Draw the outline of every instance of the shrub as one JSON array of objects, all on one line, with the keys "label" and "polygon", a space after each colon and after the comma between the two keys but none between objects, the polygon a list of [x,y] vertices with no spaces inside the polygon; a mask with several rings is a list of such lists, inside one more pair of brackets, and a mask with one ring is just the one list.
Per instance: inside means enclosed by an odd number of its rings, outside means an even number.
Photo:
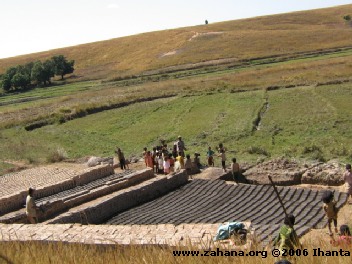
[{"label": "shrub", "polygon": [[326,160],[326,158],[324,157],[322,149],[318,146],[314,144],[310,146],[305,146],[302,152],[302,154],[309,154],[312,159],[322,162],[325,162]]},{"label": "shrub", "polygon": [[270,153],[263,148],[262,147],[254,146],[250,146],[247,151],[250,154],[255,154],[267,156],[270,156]]},{"label": "shrub", "polygon": [[319,152],[321,153],[322,151],[320,147],[315,145],[314,143],[313,145],[309,146],[305,146],[302,153],[305,154],[313,153],[315,152]]},{"label": "shrub", "polygon": [[47,162],[53,163],[58,162],[65,160],[68,156],[66,151],[62,148],[57,148],[57,149],[51,152],[47,158]]}]

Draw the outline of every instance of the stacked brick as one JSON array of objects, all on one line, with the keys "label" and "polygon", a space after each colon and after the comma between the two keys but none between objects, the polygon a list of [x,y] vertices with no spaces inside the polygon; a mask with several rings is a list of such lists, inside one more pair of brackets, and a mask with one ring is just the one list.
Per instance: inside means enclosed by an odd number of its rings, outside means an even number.
[{"label": "stacked brick", "polygon": [[25,170],[17,173],[8,174],[0,177],[0,216],[24,207],[28,188],[33,186],[36,190],[35,195],[36,199],[49,196],[75,187],[76,186],[92,180],[101,178],[114,173],[113,167],[106,165],[102,165],[93,168],[89,168],[82,171],[65,168],[51,167],[41,167],[34,169]]},{"label": "stacked brick", "polygon": [[133,244],[138,245],[153,244],[177,246],[178,245],[188,245],[190,244],[202,246],[211,243],[213,238],[216,234],[219,224],[190,224],[174,225],[170,224],[148,225],[89,225],[67,224],[46,225],[46,224],[29,225],[21,224],[0,224],[0,241],[37,241],[56,242],[58,241],[72,243],[99,244],[110,244],[129,245]]}]

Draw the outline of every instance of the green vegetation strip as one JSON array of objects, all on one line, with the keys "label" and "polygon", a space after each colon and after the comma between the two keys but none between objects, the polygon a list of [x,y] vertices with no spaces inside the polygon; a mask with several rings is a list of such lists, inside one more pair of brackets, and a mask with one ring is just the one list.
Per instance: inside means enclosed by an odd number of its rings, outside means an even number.
[{"label": "green vegetation strip", "polygon": [[[178,135],[182,135],[188,148],[188,153],[200,152],[203,160],[208,146],[214,147],[222,141],[228,149],[228,163],[234,155],[240,162],[284,156],[325,161],[336,157],[342,161],[349,161],[352,157],[352,152],[347,146],[351,145],[352,133],[350,121],[352,117],[352,109],[350,105],[351,92],[350,85],[346,84],[306,87],[268,91],[257,91],[237,93],[223,93],[164,98],[147,102],[141,102],[87,116],[62,124],[54,124],[29,132],[22,128],[16,127],[2,130],[0,135],[2,140],[0,150],[7,159],[23,159],[31,162],[44,161],[58,149],[64,150],[71,159],[89,155],[100,156],[112,156],[114,149],[118,146],[124,150],[127,157],[134,155],[139,156],[144,146],[150,148],[158,144],[160,139],[165,139],[171,145]],[[220,165],[220,161],[216,158],[216,165]]]}]

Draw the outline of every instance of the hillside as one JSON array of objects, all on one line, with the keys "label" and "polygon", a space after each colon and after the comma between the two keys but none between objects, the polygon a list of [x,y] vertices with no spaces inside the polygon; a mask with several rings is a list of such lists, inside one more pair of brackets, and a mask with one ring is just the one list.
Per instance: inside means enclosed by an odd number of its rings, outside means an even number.
[{"label": "hillside", "polygon": [[349,122],[352,118],[351,98],[352,38],[352,26],[342,18],[347,14],[352,14],[352,4],[338,7],[247,19],[148,33],[0,60],[0,73],[10,66],[62,54],[76,61],[74,74],[64,81],[54,80],[54,84],[47,88],[37,88],[21,93],[4,94],[0,98],[0,150],[2,154],[0,165],[2,173],[17,166],[57,161],[63,157],[74,159],[86,156],[111,156],[116,146],[121,147],[127,156],[140,156],[143,147],[151,148],[164,139],[170,144],[181,134],[184,138],[191,154],[196,151],[204,154],[209,145],[215,148],[219,142],[223,142],[229,150],[228,159],[236,156],[241,163],[253,163],[282,156],[294,159],[307,159],[317,161],[336,159],[343,164],[352,158],[351,144],[352,128]]},{"label": "hillside", "polygon": [[352,5],[337,6],[338,7],[299,12],[232,21],[168,30],[147,33],[59,49],[0,60],[0,75],[9,66],[20,64],[30,61],[43,60],[57,54],[62,54],[76,62],[75,80],[101,79],[121,77],[142,74],[152,70],[160,70],[171,66],[213,61],[212,64],[232,63],[256,58],[277,57],[297,54],[335,49],[351,46],[352,27],[342,19],[344,15],[352,13]]}]

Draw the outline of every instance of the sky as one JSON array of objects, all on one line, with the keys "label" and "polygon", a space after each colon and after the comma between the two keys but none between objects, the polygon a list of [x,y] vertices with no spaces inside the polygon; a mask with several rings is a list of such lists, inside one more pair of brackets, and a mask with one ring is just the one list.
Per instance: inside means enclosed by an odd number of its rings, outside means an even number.
[{"label": "sky", "polygon": [[147,32],[185,27],[204,24],[206,19],[210,23],[267,15],[329,7],[352,3],[347,0],[222,0],[150,0],[146,1],[136,0],[0,0],[0,58],[4,58],[86,43],[132,35]]}]

